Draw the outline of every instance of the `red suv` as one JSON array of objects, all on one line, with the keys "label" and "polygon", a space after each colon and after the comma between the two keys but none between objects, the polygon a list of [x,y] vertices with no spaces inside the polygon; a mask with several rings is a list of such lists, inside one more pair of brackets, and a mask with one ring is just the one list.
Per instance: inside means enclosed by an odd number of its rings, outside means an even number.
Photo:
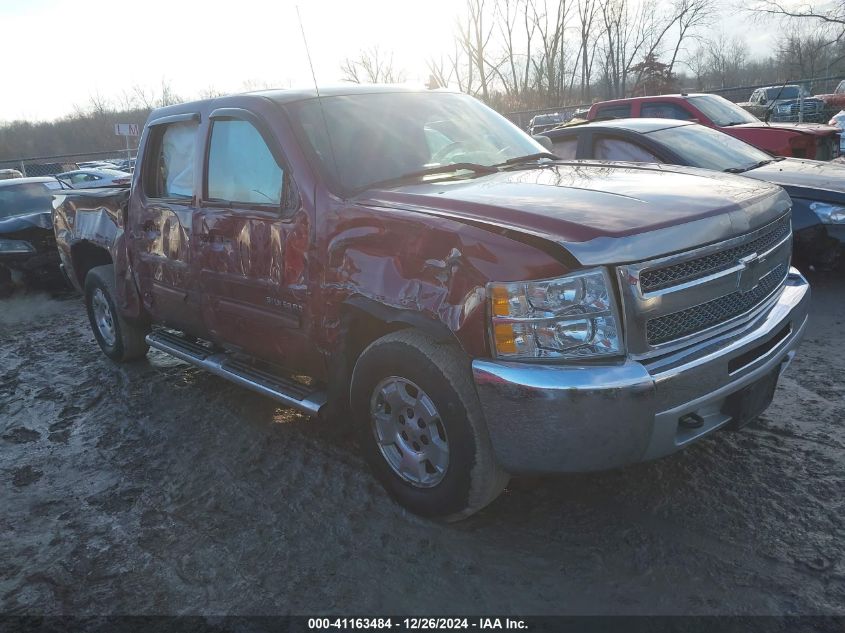
[{"label": "red suv", "polygon": [[706,94],[680,94],[630,98],[594,103],[587,114],[587,120],[640,117],[657,118],[667,118],[693,121],[729,134],[774,155],[821,160],[830,160],[839,156],[839,130],[834,127],[820,124],[768,123],[761,121],[740,107],[718,95]]}]

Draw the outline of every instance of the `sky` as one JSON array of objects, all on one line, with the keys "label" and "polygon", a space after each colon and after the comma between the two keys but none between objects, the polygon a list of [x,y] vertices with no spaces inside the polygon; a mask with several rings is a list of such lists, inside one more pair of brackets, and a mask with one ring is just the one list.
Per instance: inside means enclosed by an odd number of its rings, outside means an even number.
[{"label": "sky", "polygon": [[[98,0],[0,0],[0,57],[3,61],[3,80],[0,92],[0,120],[51,120],[73,112],[75,106],[86,107],[95,96],[116,101],[135,86],[158,89],[165,80],[180,97],[195,98],[208,89],[231,93],[251,87],[287,87],[313,84],[297,16],[297,5],[301,14],[317,79],[322,85],[341,81],[341,61],[377,43],[382,51],[393,52],[395,67],[403,69],[408,82],[427,82],[426,58],[448,53],[453,47],[454,26],[465,0],[204,0],[144,0],[135,4]],[[772,34],[765,29],[744,30],[736,17],[726,14],[718,24],[730,34],[742,34],[753,53],[764,52]]]}]

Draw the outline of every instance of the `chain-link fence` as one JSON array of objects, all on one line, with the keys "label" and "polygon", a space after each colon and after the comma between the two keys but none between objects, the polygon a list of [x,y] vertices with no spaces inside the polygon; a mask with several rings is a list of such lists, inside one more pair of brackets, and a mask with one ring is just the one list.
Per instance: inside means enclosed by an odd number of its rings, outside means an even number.
[{"label": "chain-link fence", "polygon": [[137,148],[133,148],[129,150],[118,150],[49,156],[17,158],[16,159],[0,160],[0,170],[13,170],[19,172],[21,176],[29,177],[34,176],[49,176],[82,168],[103,168],[128,170],[133,167]]},{"label": "chain-link fence", "polygon": [[[719,95],[735,103],[747,102],[756,89],[770,87],[778,88],[782,85],[798,85],[812,95],[830,95],[835,91],[840,82],[845,81],[845,75],[819,77],[790,80],[781,84],[757,84],[705,90],[689,90],[689,92],[701,92]],[[769,114],[769,122],[819,122],[826,123],[836,114],[845,107],[845,93],[840,100],[817,99],[810,95],[801,105],[795,104],[786,111],[778,112],[776,108]],[[529,129],[532,119],[539,115],[560,115],[562,122],[570,121],[573,117],[586,113],[592,104],[568,104],[548,108],[504,113],[506,117],[522,129]],[[761,118],[765,116],[766,108],[762,107],[760,112],[751,109],[753,114]]]}]

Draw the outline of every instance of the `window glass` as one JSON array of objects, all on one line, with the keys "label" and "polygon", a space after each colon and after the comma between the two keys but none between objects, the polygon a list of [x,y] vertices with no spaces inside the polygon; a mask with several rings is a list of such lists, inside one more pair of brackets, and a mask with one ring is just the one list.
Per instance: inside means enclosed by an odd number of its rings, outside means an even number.
[{"label": "window glass", "polygon": [[552,141],[553,143],[554,153],[562,159],[575,159],[578,142],[578,137],[571,137]]},{"label": "window glass", "polygon": [[354,193],[374,184],[401,178],[421,170],[467,162],[491,166],[519,156],[542,152],[544,148],[512,123],[486,106],[466,95],[426,91],[422,93],[406,92],[349,95],[299,101],[287,106],[306,150],[314,156],[320,168],[344,195]]},{"label": "window glass", "polygon": [[283,172],[258,130],[250,122],[234,119],[219,119],[213,123],[208,161],[208,195],[210,199],[221,200],[251,204],[280,204],[282,199]]},{"label": "window glass", "polygon": [[798,86],[789,85],[791,86],[787,86],[774,88],[770,88],[766,90],[768,100],[795,99],[799,97],[799,90]]},{"label": "window glass", "polygon": [[662,103],[661,102],[642,104],[641,109],[641,116],[645,118],[661,118],[685,120],[689,120],[693,118],[691,114],[676,104],[666,102]]},{"label": "window glass", "polygon": [[184,121],[156,127],[159,141],[155,150],[155,160],[150,164],[153,177],[147,195],[158,198],[171,198],[192,197],[194,193],[194,183],[193,172],[196,148],[196,137],[198,125],[196,121]]},{"label": "window glass", "polygon": [[597,118],[626,118],[631,117],[631,104],[624,104],[626,105],[621,105],[602,107],[597,110]]},{"label": "window glass", "polygon": [[633,162],[661,162],[655,156],[640,146],[621,139],[611,138],[600,138],[595,143],[595,158],[601,160],[607,160]]},{"label": "window glass", "polygon": [[736,138],[710,128],[698,125],[683,125],[652,132],[648,135],[664,146],[669,147],[690,165],[715,170],[744,171],[751,167],[773,159],[768,154]]},{"label": "window glass", "polygon": [[717,126],[730,126],[745,123],[759,122],[759,119],[755,117],[735,104],[718,95],[697,95],[688,98],[689,103],[699,110]]},{"label": "window glass", "polygon": [[44,183],[24,183],[0,187],[0,218],[12,217],[18,215],[36,212],[51,211],[53,196]]}]

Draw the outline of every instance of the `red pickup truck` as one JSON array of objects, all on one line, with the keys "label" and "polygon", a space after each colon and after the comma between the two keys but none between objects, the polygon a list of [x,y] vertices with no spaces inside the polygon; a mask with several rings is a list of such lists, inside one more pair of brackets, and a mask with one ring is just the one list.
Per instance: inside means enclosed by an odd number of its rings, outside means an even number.
[{"label": "red pickup truck", "polygon": [[830,160],[839,156],[839,129],[828,125],[804,123],[767,123],[758,119],[742,108],[718,95],[707,94],[669,95],[639,97],[599,102],[592,105],[587,115],[587,120],[631,118],[666,118],[691,121],[713,128],[740,139],[773,155],[821,160]]},{"label": "red pickup truck", "polygon": [[458,93],[378,87],[348,87],[323,91],[271,91],[225,97],[155,110],[144,128],[131,190],[61,192],[54,203],[54,224],[63,266],[84,297],[95,338],[106,356],[118,362],[142,358],[150,346],[308,413],[355,425],[361,449],[390,494],[415,513],[449,519],[465,517],[495,499],[513,474],[602,470],[669,454],[724,426],[742,426],[765,408],[806,327],[809,284],[791,265],[790,198],[779,188],[764,182],[680,167],[557,162],[538,142],[474,99]]}]

